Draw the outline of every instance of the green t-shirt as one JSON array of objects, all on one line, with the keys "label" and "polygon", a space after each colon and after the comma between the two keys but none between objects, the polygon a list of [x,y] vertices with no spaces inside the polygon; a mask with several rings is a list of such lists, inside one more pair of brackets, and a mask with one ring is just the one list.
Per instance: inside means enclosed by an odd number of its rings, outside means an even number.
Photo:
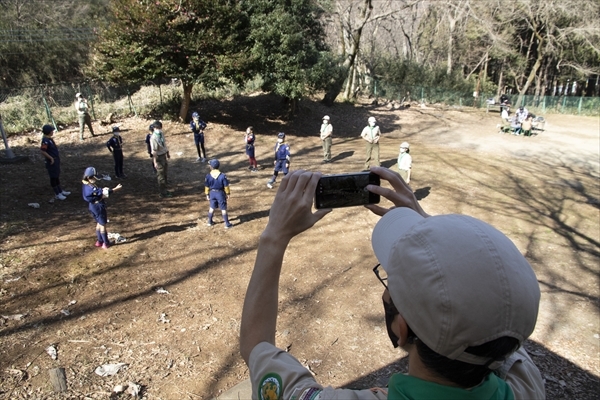
[{"label": "green t-shirt", "polygon": [[388,400],[422,400],[433,399],[456,400],[514,400],[514,394],[506,382],[495,375],[491,374],[479,385],[470,389],[465,389],[437,384],[404,374],[394,374],[390,379],[388,387]]}]

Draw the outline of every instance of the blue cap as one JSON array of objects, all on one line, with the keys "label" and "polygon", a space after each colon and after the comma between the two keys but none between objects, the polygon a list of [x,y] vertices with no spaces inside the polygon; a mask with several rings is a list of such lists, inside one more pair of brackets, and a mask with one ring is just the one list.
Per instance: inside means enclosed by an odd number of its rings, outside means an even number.
[{"label": "blue cap", "polygon": [[195,119],[199,119],[199,114],[197,112],[193,112],[192,114],[192,118]]},{"label": "blue cap", "polygon": [[220,163],[217,159],[213,159],[209,161],[209,165],[214,169],[218,169],[220,165]]},{"label": "blue cap", "polygon": [[285,138],[285,133],[281,132],[279,133],[278,134],[278,138],[282,139]]},{"label": "blue cap", "polygon": [[154,126],[152,123],[149,127],[149,131],[152,132],[153,132],[154,128]]},{"label": "blue cap", "polygon": [[96,179],[98,179],[98,177],[96,175],[96,169],[93,167],[87,167],[84,173],[84,178],[87,178],[92,177]]},{"label": "blue cap", "polygon": [[120,128],[118,126],[114,126],[113,125],[112,130],[113,133],[120,132]]},{"label": "blue cap", "polygon": [[44,125],[42,129],[43,134],[47,135],[55,131],[55,129],[52,125],[46,124],[48,125]]}]

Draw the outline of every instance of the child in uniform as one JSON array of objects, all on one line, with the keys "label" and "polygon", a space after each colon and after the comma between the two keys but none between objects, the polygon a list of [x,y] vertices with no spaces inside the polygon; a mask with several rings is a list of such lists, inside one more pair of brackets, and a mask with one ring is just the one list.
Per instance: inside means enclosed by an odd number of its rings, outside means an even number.
[{"label": "child in uniform", "polygon": [[228,221],[227,206],[227,200],[229,199],[230,193],[229,183],[225,174],[219,171],[220,163],[216,158],[209,161],[209,165],[211,170],[206,176],[205,181],[205,193],[209,204],[208,221],[207,226],[214,226],[213,217],[214,211],[217,207],[221,209],[223,219],[225,224],[225,228],[228,229],[234,226]]},{"label": "child in uniform", "polygon": [[152,134],[154,130],[153,125],[150,125],[149,128],[150,133],[146,135],[145,144],[146,142],[147,147],[147,151],[149,155],[149,156],[152,160],[152,168],[155,174],[157,173],[157,171],[154,165],[153,157],[151,147],[150,141]]},{"label": "child in uniform", "polygon": [[206,153],[204,145],[204,130],[207,125],[203,120],[201,120],[198,113],[194,112],[192,115],[192,120],[190,123],[190,127],[194,135],[194,140],[198,155],[197,162],[206,162]]},{"label": "child in uniform", "polygon": [[398,167],[400,175],[407,184],[409,184],[411,175],[412,163],[412,158],[409,153],[410,151],[408,142],[403,142],[400,146],[400,151],[398,159]]},{"label": "child in uniform", "polygon": [[253,131],[253,127],[251,126],[247,128],[245,135],[245,152],[249,159],[249,168],[253,173],[258,171],[256,158],[255,157],[255,145],[254,147],[255,139],[255,135]]},{"label": "child in uniform", "polygon": [[101,247],[107,250],[110,246],[106,225],[108,221],[107,217],[106,206],[104,199],[114,192],[121,189],[122,185],[118,184],[115,188],[111,189],[107,187],[103,188],[98,187],[96,183],[99,179],[96,175],[96,170],[92,167],[88,167],[85,171],[82,180],[82,195],[84,200],[89,203],[89,210],[96,221],[97,222],[96,229],[97,240],[95,244],[96,247]]},{"label": "child in uniform", "polygon": [[117,178],[124,178],[126,177],[123,171],[123,156],[122,145],[123,141],[120,135],[120,131],[119,127],[115,126],[112,129],[113,133],[113,137],[107,141],[106,145],[108,149],[113,155],[115,163],[115,174]]},{"label": "child in uniform", "polygon": [[272,189],[277,177],[279,172],[283,172],[284,176],[288,174],[289,170],[290,160],[290,146],[285,143],[285,133],[281,132],[278,135],[278,139],[274,149],[275,153],[274,170],[272,178],[268,181],[267,186],[270,189]]},{"label": "child in uniform", "polygon": [[58,149],[52,137],[55,131],[54,127],[51,125],[44,125],[42,130],[43,135],[40,149],[42,154],[45,158],[45,165],[50,178],[50,183],[55,195],[55,199],[61,200],[65,200],[67,196],[71,194],[71,192],[65,191],[61,188],[60,181],[60,158]]}]

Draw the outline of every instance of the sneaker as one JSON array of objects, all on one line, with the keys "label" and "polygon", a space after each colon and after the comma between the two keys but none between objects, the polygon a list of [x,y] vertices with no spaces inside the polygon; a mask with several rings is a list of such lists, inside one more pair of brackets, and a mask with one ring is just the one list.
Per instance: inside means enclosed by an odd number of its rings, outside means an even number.
[{"label": "sneaker", "polygon": [[100,247],[104,244],[102,242],[98,241],[95,243],[95,247]]},{"label": "sneaker", "polygon": [[65,191],[64,190],[60,193],[64,196],[67,196],[71,194],[71,192]]},{"label": "sneaker", "polygon": [[103,243],[102,246],[103,249],[107,249],[111,246],[105,243]]},{"label": "sneaker", "polygon": [[196,162],[202,162],[203,159],[200,157],[199,156],[196,160]]},{"label": "sneaker", "polygon": [[211,221],[207,223],[207,226],[211,226],[215,225],[214,222]]},{"label": "sneaker", "polygon": [[251,172],[258,172],[258,169],[257,168],[253,168],[252,167]]},{"label": "sneaker", "polygon": [[60,193],[56,195],[55,194],[55,199],[64,200],[67,198],[66,196],[61,193]]},{"label": "sneaker", "polygon": [[204,162],[202,163],[206,162],[206,158],[201,158],[201,162]]},{"label": "sneaker", "polygon": [[229,228],[233,227],[233,224],[229,223],[225,225],[225,229],[229,229]]},{"label": "sneaker", "polygon": [[272,182],[268,182],[267,185],[268,188],[271,189],[273,188],[273,184]]}]

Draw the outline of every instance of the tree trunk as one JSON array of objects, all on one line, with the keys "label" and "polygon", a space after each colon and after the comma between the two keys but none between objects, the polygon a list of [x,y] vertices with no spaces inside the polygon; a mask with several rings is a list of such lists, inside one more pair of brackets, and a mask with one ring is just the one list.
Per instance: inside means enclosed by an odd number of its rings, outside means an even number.
[{"label": "tree trunk", "polygon": [[187,83],[182,81],[183,87],[183,97],[179,115],[179,119],[183,122],[187,121],[186,120],[189,107],[191,100],[191,95],[193,87],[193,83]]},{"label": "tree trunk", "polygon": [[499,98],[502,93],[503,80],[503,76],[504,62],[502,62],[500,66],[500,72],[498,80],[497,96],[499,100]]},{"label": "tree trunk", "polygon": [[455,21],[452,19],[450,19],[449,31],[448,40],[447,64],[447,76],[451,75],[452,71],[453,56],[452,52],[453,46],[453,37],[455,25]]},{"label": "tree trunk", "polygon": [[[350,42],[344,44],[344,48],[348,48],[347,53],[345,50],[345,59],[341,67],[340,75],[332,82],[330,87],[323,99],[322,103],[328,106],[332,105],[336,98],[342,90],[344,86],[344,82],[349,76],[350,71],[356,60],[357,55],[359,51],[360,42],[363,28],[370,17],[373,7],[371,3],[372,0],[363,0],[363,5],[360,14],[360,19],[355,26],[358,26],[346,35],[342,35],[342,37]],[[341,24],[343,30],[344,29],[343,24]]]},{"label": "tree trunk", "polygon": [[538,38],[539,42],[537,49],[537,56],[536,61],[531,70],[526,82],[523,87],[519,90],[519,94],[518,99],[515,105],[520,106],[523,97],[526,93],[537,74],[537,72],[541,65],[543,57],[542,47],[544,43],[540,35],[536,33],[536,37]]}]

